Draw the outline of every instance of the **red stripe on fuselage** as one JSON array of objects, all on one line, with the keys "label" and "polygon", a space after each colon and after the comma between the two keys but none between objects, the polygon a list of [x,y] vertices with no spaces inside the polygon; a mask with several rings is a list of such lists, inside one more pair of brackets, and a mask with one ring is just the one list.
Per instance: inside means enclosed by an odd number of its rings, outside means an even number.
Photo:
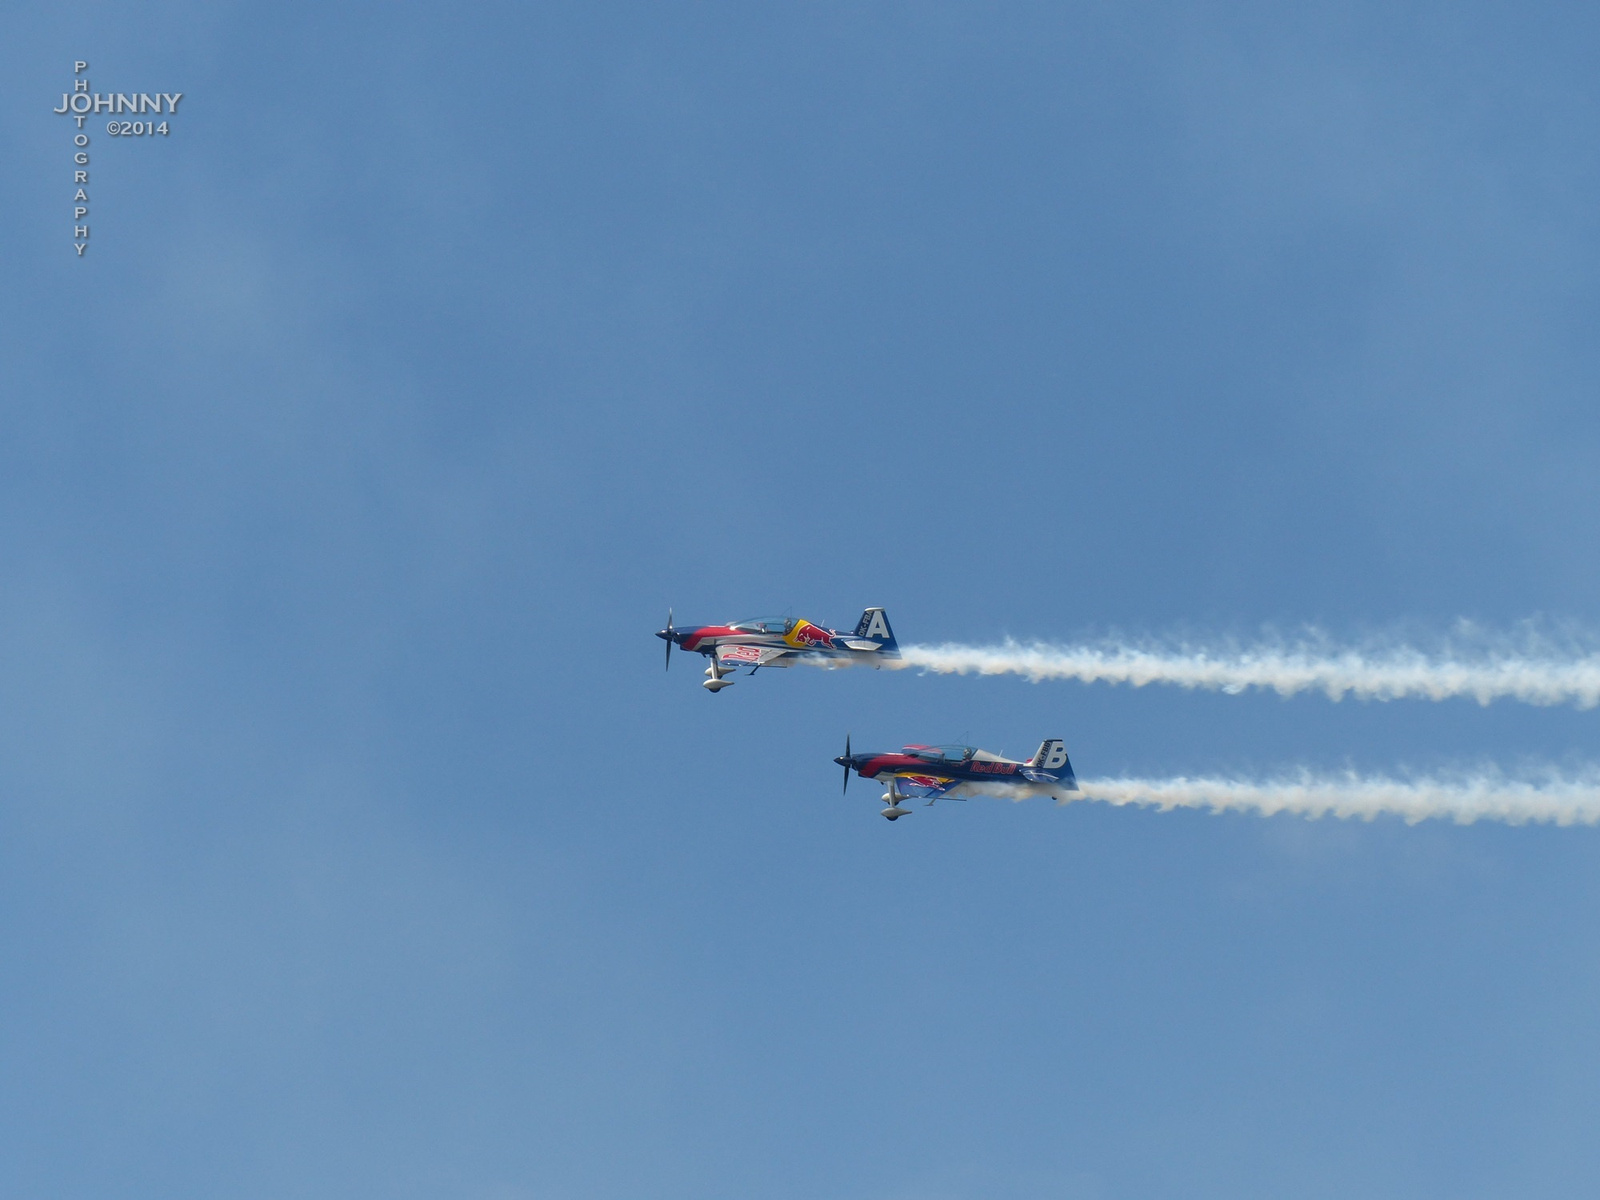
[{"label": "red stripe on fuselage", "polygon": [[858,775],[867,778],[872,778],[886,770],[903,770],[908,768],[926,771],[929,765],[925,760],[902,754],[882,754],[872,758],[858,768]]},{"label": "red stripe on fuselage", "polygon": [[684,650],[692,651],[701,649],[708,640],[713,643],[728,638],[748,637],[730,627],[708,626],[698,628],[687,634],[680,644]]}]

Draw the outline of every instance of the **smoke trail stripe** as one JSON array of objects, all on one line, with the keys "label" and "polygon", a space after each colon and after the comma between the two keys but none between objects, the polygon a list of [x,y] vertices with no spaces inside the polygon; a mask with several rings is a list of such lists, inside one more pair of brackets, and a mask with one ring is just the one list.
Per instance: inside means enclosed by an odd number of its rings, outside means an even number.
[{"label": "smoke trail stripe", "polygon": [[1577,778],[1549,777],[1539,782],[1511,780],[1492,775],[1454,780],[1302,775],[1266,781],[1179,777],[1161,780],[1121,778],[1080,781],[1081,793],[1058,796],[1063,805],[1079,798],[1119,805],[1149,806],[1168,811],[1179,808],[1272,815],[1280,813],[1367,819],[1393,814],[1412,824],[1432,817],[1465,824],[1488,819],[1512,824],[1549,823],[1563,826],[1600,824],[1600,775]]},{"label": "smoke trail stripe", "polygon": [[1254,687],[1287,695],[1319,690],[1335,701],[1348,696],[1369,700],[1473,698],[1483,705],[1504,697],[1536,705],[1572,704],[1585,710],[1600,705],[1600,652],[1586,651],[1565,656],[1483,648],[1426,652],[1406,646],[1373,651],[1329,648],[1312,645],[1203,648],[1121,645],[1059,645],[1009,642],[993,646],[936,645],[903,647],[899,667],[949,674],[1015,675],[1035,682],[1067,679],[1139,686],[1156,683],[1236,694]]},{"label": "smoke trail stripe", "polygon": [[1046,785],[1011,786],[979,782],[965,783],[949,794],[958,798],[991,797],[1017,801],[1050,797],[1063,805],[1083,801],[1171,810],[1186,809],[1268,815],[1372,819],[1395,815],[1410,824],[1436,818],[1464,825],[1487,819],[1512,824],[1549,823],[1563,826],[1600,824],[1600,770],[1590,770],[1578,777],[1549,773],[1539,779],[1511,779],[1492,771],[1450,778],[1363,776],[1353,773],[1320,775],[1307,771],[1261,780],[1218,777],[1126,778],[1078,779],[1079,791],[1064,792]]}]

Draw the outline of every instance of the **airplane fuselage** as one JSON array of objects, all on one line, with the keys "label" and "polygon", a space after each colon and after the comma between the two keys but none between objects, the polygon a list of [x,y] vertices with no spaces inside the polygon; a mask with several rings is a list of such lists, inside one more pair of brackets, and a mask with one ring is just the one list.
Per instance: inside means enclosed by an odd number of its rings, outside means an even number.
[{"label": "airplane fuselage", "polygon": [[945,796],[959,800],[978,795],[1009,795],[1019,798],[1040,794],[1060,796],[1079,790],[1063,741],[1048,738],[1030,760],[1022,762],[964,745],[907,745],[898,752],[851,753],[847,739],[846,752],[833,760],[845,768],[845,787],[852,771],[864,778],[888,780],[883,815],[892,821],[908,813],[901,801],[925,797],[930,802]]},{"label": "airplane fuselage", "polygon": [[753,671],[765,666],[787,667],[798,661],[878,664],[900,656],[883,608],[868,608],[854,632],[833,630],[800,618],[766,618],[721,625],[693,626],[679,629],[670,624],[656,635],[668,642],[668,662],[672,645],[708,657],[706,687],[714,692],[732,683],[723,677],[745,667]]}]

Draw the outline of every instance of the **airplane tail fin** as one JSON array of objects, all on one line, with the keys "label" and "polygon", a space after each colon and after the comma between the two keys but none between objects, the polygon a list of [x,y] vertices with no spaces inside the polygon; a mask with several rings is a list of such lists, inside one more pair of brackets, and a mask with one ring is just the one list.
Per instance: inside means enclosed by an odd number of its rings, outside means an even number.
[{"label": "airplane tail fin", "polygon": [[855,631],[855,638],[876,642],[882,652],[897,653],[898,647],[884,608],[872,607],[865,610]]},{"label": "airplane tail fin", "polygon": [[1053,781],[1067,790],[1077,790],[1075,775],[1069,760],[1064,741],[1057,739],[1046,739],[1026,765],[1025,775],[1037,782]]}]

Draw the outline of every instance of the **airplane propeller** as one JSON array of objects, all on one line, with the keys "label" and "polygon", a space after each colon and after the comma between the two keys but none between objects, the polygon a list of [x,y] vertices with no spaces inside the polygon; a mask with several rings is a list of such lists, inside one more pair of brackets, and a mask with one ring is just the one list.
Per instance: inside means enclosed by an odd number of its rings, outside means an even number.
[{"label": "airplane propeller", "polygon": [[847,738],[845,752],[842,761],[844,765],[844,777],[842,794],[847,794],[851,768],[851,751],[850,736],[847,732]]},{"label": "airplane propeller", "polygon": [[670,662],[674,631],[673,624],[673,612],[669,606],[669,612],[667,626],[665,631],[666,647],[665,669],[670,669]]}]

